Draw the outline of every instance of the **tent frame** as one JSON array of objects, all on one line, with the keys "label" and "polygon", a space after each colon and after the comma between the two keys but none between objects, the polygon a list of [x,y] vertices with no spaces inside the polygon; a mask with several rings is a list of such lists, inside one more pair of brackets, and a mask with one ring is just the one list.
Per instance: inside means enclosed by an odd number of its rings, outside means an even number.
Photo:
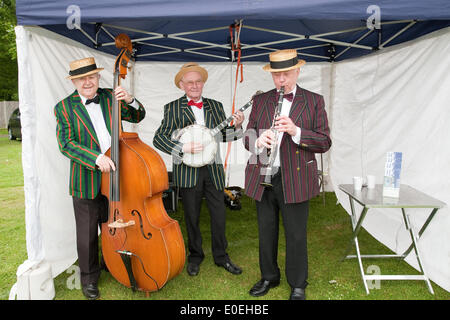
[{"label": "tent frame", "polygon": [[[401,24],[407,25],[382,43],[381,42],[381,35],[382,29],[373,28],[369,30],[366,26],[312,35],[301,34],[276,30],[248,25],[242,25],[242,21],[235,21],[236,26],[239,22],[243,29],[272,33],[290,37],[285,39],[254,44],[249,44],[241,43],[241,47],[242,53],[241,60],[267,55],[279,49],[271,46],[292,42],[307,40],[313,40],[319,42],[316,45],[302,46],[295,47],[300,56],[313,57],[321,59],[331,62],[341,56],[349,50],[355,48],[371,51],[383,49],[391,42],[417,23],[420,20],[402,20],[381,22],[380,25]],[[143,57],[185,52],[197,55],[208,56],[216,59],[228,61],[235,61],[234,55],[230,57],[221,55],[202,52],[202,50],[214,48],[230,50],[230,44],[226,43],[222,44],[189,38],[190,35],[203,34],[210,32],[224,30],[228,30],[231,26],[226,26],[202,29],[191,31],[165,34],[127,27],[110,24],[98,23],[89,23],[96,25],[96,32],[95,39],[91,36],[79,25],[75,26],[92,44],[96,48],[115,45],[114,38],[111,29],[117,29],[124,32],[131,32],[145,35],[131,40],[131,41],[140,45],[149,46],[166,50],[158,52],[144,53],[135,52],[135,58],[138,59]],[[187,49],[171,46],[149,43],[148,41],[164,38],[178,40],[184,43],[192,43],[202,45],[197,47]],[[331,36],[352,32],[362,31],[367,29],[367,32],[353,42],[348,42],[331,39]],[[374,47],[358,43],[374,32],[378,32],[378,45]],[[330,47],[327,51],[328,55],[318,55],[305,52],[307,50],[320,47]],[[98,42],[98,35],[102,31],[114,41],[102,43]],[[245,54],[245,50],[253,48],[265,50],[263,53],[251,54]],[[347,47],[336,56],[336,46]]]}]

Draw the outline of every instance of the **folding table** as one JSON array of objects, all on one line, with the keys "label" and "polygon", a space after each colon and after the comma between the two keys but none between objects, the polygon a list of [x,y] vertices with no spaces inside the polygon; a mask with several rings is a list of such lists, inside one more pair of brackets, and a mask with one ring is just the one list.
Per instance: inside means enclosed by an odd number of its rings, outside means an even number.
[{"label": "folding table", "polygon": [[[369,289],[367,283],[368,280],[424,280],[428,287],[430,293],[434,294],[431,284],[426,274],[422,261],[419,248],[417,244],[420,238],[439,209],[445,206],[444,203],[421,192],[407,185],[402,184],[400,187],[400,193],[398,198],[391,198],[383,197],[383,187],[380,183],[372,189],[364,187],[359,191],[355,191],[352,184],[341,184],[338,188],[348,195],[351,208],[352,238],[342,260],[347,259],[357,258],[365,289],[367,294],[369,294]],[[411,243],[407,250],[402,254],[377,254],[361,255],[357,238],[364,220],[370,208],[397,208],[401,209],[405,226],[410,235]],[[419,275],[366,275],[363,268],[362,259],[369,258],[388,258],[405,259],[413,248],[417,259],[421,274]],[[411,226],[410,214],[405,211],[409,208],[418,208],[431,209],[431,212],[417,234]],[[362,206],[362,210],[358,218],[355,208],[355,201]],[[347,255],[351,249],[353,242],[356,249],[356,255]]]}]

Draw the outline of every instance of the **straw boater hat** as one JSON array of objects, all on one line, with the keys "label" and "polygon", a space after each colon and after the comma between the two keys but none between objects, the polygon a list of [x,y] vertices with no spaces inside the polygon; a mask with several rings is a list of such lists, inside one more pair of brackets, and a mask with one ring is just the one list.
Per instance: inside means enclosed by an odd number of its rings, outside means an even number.
[{"label": "straw boater hat", "polygon": [[293,69],[299,68],[304,65],[307,61],[300,59],[298,59],[297,55],[297,51],[294,49],[286,49],[284,50],[280,50],[270,53],[269,57],[270,63],[264,66],[263,70],[271,72],[276,72],[287,71]]},{"label": "straw boater hat", "polygon": [[194,71],[199,72],[202,78],[203,82],[206,82],[208,77],[208,73],[204,68],[200,67],[197,63],[191,62],[185,64],[181,67],[179,72],[177,73],[175,77],[175,81],[174,81],[176,86],[181,89],[179,83],[184,75],[189,72]]},{"label": "straw boater hat", "polygon": [[97,73],[104,69],[105,68],[97,68],[97,66],[93,57],[90,57],[82,59],[73,61],[70,64],[70,69],[68,79],[74,79]]}]

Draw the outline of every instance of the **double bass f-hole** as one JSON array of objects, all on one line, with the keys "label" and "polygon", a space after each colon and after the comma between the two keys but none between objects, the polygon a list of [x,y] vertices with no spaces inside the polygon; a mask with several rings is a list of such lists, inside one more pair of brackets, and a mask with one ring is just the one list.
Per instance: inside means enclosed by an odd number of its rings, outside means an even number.
[{"label": "double bass f-hole", "polygon": [[140,228],[142,235],[145,239],[149,240],[153,237],[152,236],[151,232],[148,232],[146,235],[143,227],[143,223],[141,215],[137,210],[132,210],[131,213],[134,217],[136,213],[137,214],[139,218]]}]

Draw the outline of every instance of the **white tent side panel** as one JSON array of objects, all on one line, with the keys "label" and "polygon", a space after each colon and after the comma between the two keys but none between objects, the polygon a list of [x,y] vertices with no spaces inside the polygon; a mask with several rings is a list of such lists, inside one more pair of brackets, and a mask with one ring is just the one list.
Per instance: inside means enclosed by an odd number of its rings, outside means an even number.
[{"label": "white tent side panel", "polygon": [[[446,29],[392,49],[362,58],[333,64],[325,63],[306,64],[302,69],[299,81],[300,86],[324,95],[332,133],[333,147],[325,156],[334,190],[341,183],[351,183],[352,176],[374,174],[381,184],[386,151],[403,151],[402,183],[408,184],[450,204],[449,178],[450,142],[446,122],[450,117],[448,106],[450,79],[446,71],[450,69],[450,41],[450,31]],[[74,90],[71,81],[66,78],[70,61],[88,56],[94,56],[98,66],[104,67],[100,83],[102,87],[112,87],[112,70],[115,57],[100,53],[71,40],[37,27],[18,27],[15,33],[23,35],[19,44],[20,104],[24,123],[28,123],[23,142],[23,157],[26,199],[27,242],[40,239],[41,246],[27,246],[29,260],[39,256],[51,263],[54,277],[64,271],[77,260],[74,217],[71,198],[68,193],[69,171],[69,160],[59,152],[55,132],[54,105]],[[165,63],[137,62],[123,84],[144,104],[148,116],[139,124],[124,125],[125,130],[138,132],[141,139],[151,147],[154,134],[163,117],[163,106],[184,94],[174,85],[173,80],[182,63]],[[430,279],[450,292],[449,208],[440,210],[419,243]],[[401,251],[408,242],[399,214],[380,210],[369,213],[364,227],[379,240],[394,251]],[[228,63],[203,63],[209,74],[203,95],[223,102],[227,115],[231,114],[235,72],[235,66]],[[265,91],[273,88],[271,76],[262,70],[263,63],[244,63],[244,82],[238,85],[236,108],[245,104],[257,90]],[[229,185],[243,187],[245,166],[248,154],[240,141],[231,144],[231,153],[228,160],[229,172]],[[413,221],[414,228],[419,228],[427,213],[420,209]],[[349,211],[348,199],[337,191],[339,202]],[[171,156],[160,153],[170,172],[171,168]],[[224,159],[227,145],[223,143],[221,152]],[[408,259],[409,263],[418,268],[415,259]],[[245,111],[247,119],[250,110]]]},{"label": "white tent side panel", "polygon": [[[446,203],[445,207],[438,212],[419,241],[419,249],[422,255],[425,269],[432,280],[450,292],[450,220],[448,204],[450,203],[450,136],[448,128],[450,93],[448,89],[450,85],[450,28],[427,36],[416,41],[407,43],[373,55],[337,63],[335,71],[331,119],[333,148],[330,154],[330,168],[333,185],[339,200],[346,210],[350,212],[349,198],[337,187],[343,183],[352,183],[352,176],[364,176],[371,174],[377,176],[377,183],[383,183],[384,169],[387,151],[403,152],[401,176],[401,183],[408,185]],[[403,253],[409,246],[410,242],[409,232],[405,229],[400,209],[370,209],[363,225],[372,235],[389,248],[399,254]],[[412,216],[412,224],[417,234],[432,209],[406,209]],[[411,252],[406,260],[417,269],[418,265],[415,255]],[[376,264],[376,260],[372,260],[365,265]],[[360,213],[362,208],[357,205],[356,210]]]}]

